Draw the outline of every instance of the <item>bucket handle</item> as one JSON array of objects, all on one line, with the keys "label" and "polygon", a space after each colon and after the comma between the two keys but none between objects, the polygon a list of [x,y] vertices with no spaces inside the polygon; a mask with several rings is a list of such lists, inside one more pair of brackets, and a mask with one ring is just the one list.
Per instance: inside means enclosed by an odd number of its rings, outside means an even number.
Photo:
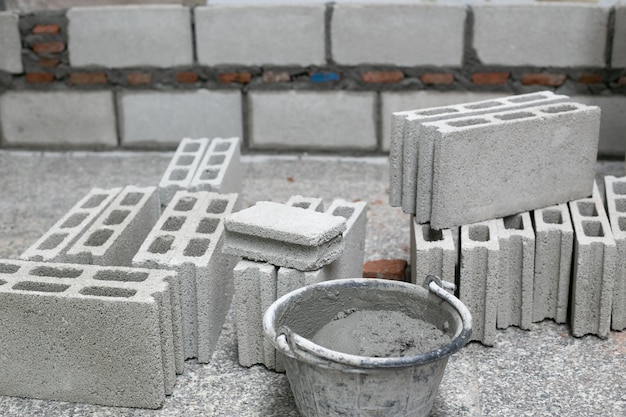
[{"label": "bucket handle", "polygon": [[434,294],[451,304],[460,315],[463,327],[458,336],[442,348],[416,356],[385,358],[376,358],[353,355],[327,349],[295,333],[286,324],[279,327],[276,339],[277,344],[284,353],[293,355],[296,359],[327,368],[340,369],[345,371],[347,367],[357,371],[359,370],[354,368],[388,368],[403,367],[432,362],[448,356],[458,351],[469,342],[472,332],[472,317],[466,306],[457,298],[445,289],[455,289],[455,284],[444,282],[436,275],[427,275],[424,285]]}]

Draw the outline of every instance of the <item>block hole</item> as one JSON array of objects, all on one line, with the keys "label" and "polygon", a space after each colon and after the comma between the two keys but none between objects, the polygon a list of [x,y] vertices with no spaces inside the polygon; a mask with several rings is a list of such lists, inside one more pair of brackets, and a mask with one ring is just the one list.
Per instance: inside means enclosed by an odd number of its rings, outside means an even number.
[{"label": "block hole", "polygon": [[68,228],[73,228],[78,226],[88,217],[88,213],[76,213],[72,215],[59,227],[63,229]]},{"label": "block hole", "polygon": [[113,234],[113,230],[109,229],[100,229],[91,234],[85,243],[85,246],[98,247],[104,245],[111,236]]},{"label": "block hole", "polygon": [[30,275],[35,276],[43,277],[64,278],[76,278],[80,276],[84,271],[80,269],[70,268],[65,268],[44,266],[40,266],[35,268],[29,272]]},{"label": "block hole", "polygon": [[550,224],[563,224],[563,221],[562,212],[558,210],[544,210],[542,213],[542,217],[544,222]]},{"label": "block hole", "polygon": [[618,195],[622,195],[626,194],[626,182],[616,182],[614,183],[613,184],[613,192]]},{"label": "block hole", "polygon": [[436,109],[432,109],[415,112],[416,115],[423,116],[432,116],[451,113],[457,113],[460,111],[459,110],[452,108],[442,108],[438,109],[434,108]]},{"label": "block hole", "polygon": [[626,199],[616,199],[615,202],[616,210],[621,213],[626,212]]},{"label": "block hole", "polygon": [[158,236],[151,244],[147,250],[151,253],[163,254],[169,251],[174,240],[174,236],[168,235],[163,236]]},{"label": "block hole", "polygon": [[191,153],[196,152],[200,149],[200,144],[198,143],[188,143],[184,146],[183,151],[183,152],[187,152]]},{"label": "block hole", "polygon": [[104,221],[104,225],[116,225],[120,224],[127,218],[130,213],[130,211],[126,210],[113,210],[109,215]]},{"label": "block hole", "polygon": [[293,207],[301,208],[304,209],[308,209],[311,207],[311,203],[307,202],[298,202],[294,204],[293,203]]},{"label": "block hole", "polygon": [[182,155],[177,159],[176,164],[178,166],[188,166],[192,164],[195,158],[194,156],[186,155]]},{"label": "block hole", "polygon": [[226,209],[228,204],[228,200],[212,200],[207,208],[206,212],[208,213],[215,214],[219,214],[224,213]]},{"label": "block hole", "polygon": [[604,237],[604,233],[603,228],[601,223],[597,221],[584,221],[582,224],[583,228],[583,232],[585,236],[592,237]]},{"label": "block hole", "polygon": [[577,205],[579,213],[583,216],[588,217],[594,217],[598,216],[598,212],[595,203],[591,202],[577,202]]},{"label": "block hole", "polygon": [[350,207],[338,207],[336,208],[335,208],[332,214],[335,216],[345,217],[343,218],[348,219],[353,215],[354,211],[354,208]]},{"label": "block hole", "polygon": [[38,250],[51,250],[59,246],[65,239],[69,235],[66,233],[57,233],[51,235],[37,247]]},{"label": "block hole", "polygon": [[135,192],[131,192],[126,195],[121,202],[120,205],[125,206],[133,206],[139,203],[141,199],[142,199],[144,195],[143,193]]},{"label": "block hole", "polygon": [[493,101],[488,101],[486,102],[473,104],[465,105],[463,106],[467,109],[474,110],[490,108],[502,106],[504,104],[499,102]]},{"label": "block hole", "polygon": [[504,217],[503,220],[505,229],[510,230],[523,230],[524,228],[522,216],[518,214],[519,215],[515,215]]},{"label": "block hole", "polygon": [[186,217],[178,216],[171,216],[166,220],[161,229],[161,230],[166,231],[176,231],[180,230],[186,219]]},{"label": "block hole", "polygon": [[467,119],[465,120],[451,121],[447,123],[449,125],[453,127],[464,127],[477,125],[486,124],[490,123],[490,121],[485,119]]},{"label": "block hole", "polygon": [[174,208],[175,211],[188,211],[192,210],[195,205],[197,201],[197,199],[193,197],[182,197],[176,204]]},{"label": "block hole", "polygon": [[63,292],[71,286],[69,285],[60,284],[26,281],[15,284],[12,288],[15,290],[30,291],[38,292],[59,293]]},{"label": "block hole", "polygon": [[220,222],[220,219],[216,218],[205,218],[203,219],[202,219],[198,226],[196,230],[196,233],[207,234],[211,234],[215,232]]},{"label": "block hole", "polygon": [[231,143],[227,142],[219,142],[221,143],[217,143],[214,149],[215,152],[225,152],[229,150],[231,146]]},{"label": "block hole", "polygon": [[187,169],[175,169],[173,170],[172,170],[169,176],[169,181],[182,181],[186,179],[189,172],[189,170]]},{"label": "block hole", "polygon": [[92,196],[80,207],[84,209],[93,208],[94,208],[98,206],[107,198],[107,194],[97,194]]},{"label": "block hole", "polygon": [[437,230],[433,229],[428,226],[424,227],[422,227],[422,233],[424,241],[429,242],[442,241],[443,239],[443,235],[442,230]]},{"label": "block hole", "polygon": [[540,111],[544,113],[552,114],[568,112],[570,111],[577,110],[577,107],[572,105],[560,105],[558,106],[554,106],[542,109]]},{"label": "block hole", "polygon": [[0,280],[0,286],[6,284],[6,281]]},{"label": "block hole", "polygon": [[524,96],[509,98],[508,101],[512,103],[524,103],[537,100],[546,99],[547,97],[546,95],[538,93],[539,94],[533,94]]},{"label": "block hole", "polygon": [[17,272],[20,268],[20,266],[11,264],[4,264],[0,263],[0,274],[13,274]]},{"label": "block hole", "polygon": [[87,287],[80,290],[80,294],[88,296],[114,297],[121,298],[130,298],[136,294],[136,290],[130,289],[119,288],[103,287],[97,287]]},{"label": "block hole", "polygon": [[210,165],[222,165],[225,159],[225,155],[212,155],[209,159],[207,164]]},{"label": "block hole", "polygon": [[210,244],[210,239],[191,239],[185,249],[183,253],[184,256],[193,257],[199,257],[203,256],[206,252]]},{"label": "block hole", "polygon": [[200,179],[203,180],[211,180],[216,179],[219,173],[219,169],[205,169],[201,174]]},{"label": "block hole", "polygon": [[485,225],[477,225],[473,226],[469,226],[469,239],[473,241],[480,242],[486,242],[490,240],[490,234],[489,227]]},{"label": "block hole", "polygon": [[94,275],[93,279],[103,281],[133,282],[143,282],[148,278],[149,274],[145,272],[134,272],[115,270],[101,270]]},{"label": "block hole", "polygon": [[626,232],[626,217],[619,217],[618,220],[618,226],[620,231],[625,232]]},{"label": "block hole", "polygon": [[530,112],[518,112],[516,113],[512,113],[500,115],[495,115],[494,118],[505,121],[509,120],[513,120],[527,118],[535,116],[536,115]]}]

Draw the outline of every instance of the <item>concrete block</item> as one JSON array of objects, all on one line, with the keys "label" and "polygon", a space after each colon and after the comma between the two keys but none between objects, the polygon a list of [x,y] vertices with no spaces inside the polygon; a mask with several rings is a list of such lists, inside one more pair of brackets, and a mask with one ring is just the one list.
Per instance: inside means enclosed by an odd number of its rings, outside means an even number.
[{"label": "concrete block", "polygon": [[68,47],[70,63],[73,67],[100,66],[111,68],[118,68],[148,66],[164,68],[194,64],[193,53],[190,8],[172,5],[141,5],[139,6],[116,6],[73,8],[68,10]]},{"label": "concrete block", "polygon": [[339,4],[334,7],[331,25],[332,58],[340,65],[379,64],[405,66],[447,66],[460,67],[462,61],[464,24],[467,10],[461,5],[394,4]]},{"label": "concrete block", "polygon": [[119,193],[123,189],[119,188],[106,189],[94,188],[74,206],[36,242],[19,257],[24,260],[54,262],[64,262],[65,254],[68,250],[91,224],[96,220],[105,209]]},{"label": "concrete block", "polygon": [[204,138],[197,139],[183,138],[179,144],[177,149],[160,182],[158,187],[160,204],[165,207],[171,200],[177,191],[188,189],[200,163],[210,143],[210,139]]},{"label": "concrete block", "polygon": [[163,404],[165,393],[171,394],[175,381],[173,358],[173,306],[170,302],[171,288],[168,282],[176,277],[170,272],[123,268],[29,262],[9,260],[0,262],[0,345],[4,360],[0,361],[0,394],[4,395],[127,407],[158,408]]},{"label": "concrete block", "polygon": [[447,228],[482,220],[506,216],[528,210],[545,207],[583,197],[590,194],[594,178],[600,117],[600,108],[575,103],[567,103],[534,107],[525,109],[423,124],[424,137],[431,137],[435,145],[433,164],[433,183],[430,226],[436,229]]},{"label": "concrete block", "polygon": [[592,95],[581,95],[571,97],[574,101],[593,106],[597,106],[601,108],[600,137],[598,147],[598,154],[604,156],[611,156],[620,157],[625,154],[626,134],[626,119],[623,114],[626,114],[626,101],[623,96],[619,95],[608,96]]},{"label": "concrete block", "polygon": [[569,206],[574,230],[574,244],[570,320],[572,334],[577,337],[581,337],[587,334],[593,334],[605,339],[609,337],[611,318],[614,279],[616,270],[616,245],[604,207],[595,182],[592,198],[584,198],[570,202]]},{"label": "concrete block", "polygon": [[457,279],[455,279],[458,260],[458,248],[455,244],[452,229],[435,230],[431,228],[429,224],[418,224],[413,216],[411,216],[410,223],[410,248],[411,282],[418,285],[422,285],[427,275],[435,275],[439,277],[443,280],[455,284]]},{"label": "concrete block", "polygon": [[289,206],[298,207],[300,208],[313,210],[319,212],[323,212],[324,210],[323,202],[321,198],[303,197],[305,196],[298,195],[294,196],[291,196],[285,204]]},{"label": "concrete block", "polygon": [[611,318],[611,329],[618,331],[623,331],[626,327],[626,213],[626,177],[617,178],[612,176],[605,176],[605,191],[608,214],[612,233],[615,240],[616,248],[616,270],[614,278],[614,283]]},{"label": "concrete block", "polygon": [[200,363],[209,363],[233,296],[233,269],[238,259],[222,254],[224,231],[224,218],[233,211],[238,199],[238,194],[220,194],[205,192],[195,192],[179,191],[167,207],[133,259],[133,266],[160,269],[172,269],[177,271],[180,282],[180,294],[182,314],[182,350],[185,358],[197,358]]},{"label": "concrete block", "polygon": [[309,149],[327,150],[332,149],[375,150],[377,145],[375,119],[376,92],[321,91],[252,91],[248,94],[250,113],[250,147],[254,149]]},{"label": "concrete block", "polygon": [[510,326],[516,326],[522,329],[529,330],[532,324],[533,306],[533,289],[535,254],[535,238],[530,213],[525,212],[496,220],[498,227],[498,238],[500,250],[500,271],[498,279],[498,297],[497,328],[504,329]]},{"label": "concrete block", "polygon": [[119,108],[121,119],[120,127],[123,146],[177,146],[182,137],[205,137],[208,133],[218,137],[242,136],[241,95],[240,91],[210,91],[206,90],[184,91],[179,90],[158,92],[152,91],[142,92],[138,91],[118,93]]},{"label": "concrete block", "polygon": [[498,229],[496,219],[490,221],[461,226],[461,255],[459,293],[460,300],[466,305],[472,314],[473,322],[472,340],[476,340],[485,345],[492,346],[495,341],[498,300],[497,288],[500,268],[500,249],[498,239]]},{"label": "concrete block", "polygon": [[[474,14],[474,25],[473,46],[481,62],[486,65],[570,67],[604,67],[604,59],[609,10],[595,5],[575,4],[539,4],[517,5],[476,4],[471,6]],[[527,30],[532,27],[532,31]]]},{"label": "concrete block", "polygon": [[285,4],[279,6],[273,5],[213,5],[195,8],[195,24],[196,44],[199,64],[210,66],[228,64],[249,66],[276,65],[298,65],[305,66],[314,65],[321,66],[325,64],[324,34],[325,6],[321,4]]},{"label": "concrete block", "polygon": [[16,91],[3,93],[0,97],[0,123],[2,142],[6,145],[32,145],[53,146],[112,147],[117,146],[116,119],[112,91]]},{"label": "concrete block", "polygon": [[611,64],[613,68],[622,68],[626,67],[626,5],[615,5],[615,26],[613,38],[613,44]]},{"label": "concrete block", "polygon": [[342,233],[346,228],[346,222],[344,218],[327,214],[271,202],[258,202],[253,206],[227,217],[225,224],[226,230],[225,253],[275,265],[294,268],[304,271],[316,270],[332,262],[340,256],[344,248]]},{"label": "concrete block", "polygon": [[0,70],[12,73],[22,73],[23,69],[21,55],[22,47],[18,25],[19,17],[16,13],[7,11],[5,12],[0,12]]},{"label": "concrete block", "polygon": [[536,210],[532,213],[535,227],[535,258],[533,300],[533,321],[538,322],[547,318],[553,319],[558,323],[565,323],[567,319],[567,313],[568,309],[573,248],[573,229],[567,204],[558,205]]},{"label": "concrete block", "polygon": [[194,175],[190,184],[190,188],[195,191],[211,191],[225,194],[230,193],[241,193],[242,187],[242,169],[240,161],[240,142],[239,138],[214,138],[211,142]]}]

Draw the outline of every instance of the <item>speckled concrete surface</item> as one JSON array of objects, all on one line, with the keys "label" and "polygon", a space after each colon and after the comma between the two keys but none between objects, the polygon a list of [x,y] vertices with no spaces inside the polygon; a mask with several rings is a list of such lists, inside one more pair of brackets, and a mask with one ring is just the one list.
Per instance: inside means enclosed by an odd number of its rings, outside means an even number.
[{"label": "speckled concrete surface", "polygon": [[[534,325],[531,332],[513,328],[498,332],[495,346],[489,349],[473,342],[450,360],[431,416],[626,416],[626,332],[612,333],[608,342],[592,337],[577,339],[570,336],[567,327],[548,321]],[[0,156],[0,258],[15,258],[40,236],[92,187],[109,187],[130,184],[144,186],[157,184],[172,154],[150,153],[54,153],[46,154],[1,151]],[[206,366],[188,360],[185,374],[178,377],[176,389],[160,411],[128,409],[7,397],[0,397],[0,416],[217,416],[298,416],[285,376],[268,371],[261,366],[242,368],[237,364],[235,335],[231,310],[212,361]],[[408,259],[409,219],[401,210],[387,206],[388,166],[385,158],[258,157],[244,157],[244,207],[260,200],[285,201],[293,194],[322,197],[328,203],[335,198],[369,201],[366,259],[395,258]],[[624,175],[622,161],[598,163],[598,174]]]}]

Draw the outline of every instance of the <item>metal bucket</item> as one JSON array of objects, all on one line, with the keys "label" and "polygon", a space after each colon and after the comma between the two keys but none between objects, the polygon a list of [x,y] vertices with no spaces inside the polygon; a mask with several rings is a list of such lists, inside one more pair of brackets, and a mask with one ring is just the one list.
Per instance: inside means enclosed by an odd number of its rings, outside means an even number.
[{"label": "metal bucket", "polygon": [[[374,279],[347,279],[323,282],[293,291],[274,302],[265,313],[263,322],[265,335],[285,357],[285,369],[300,413],[306,417],[347,416],[412,417],[427,416],[432,408],[449,356],[460,350],[471,338],[471,316],[467,308],[441,286],[445,284],[435,276],[428,276],[425,285],[428,289],[408,283]],[[351,309],[398,311],[436,326],[451,335],[451,342],[435,350],[415,356],[389,357],[371,357],[346,354],[317,345],[310,340],[321,328],[335,318],[339,312]]]}]

